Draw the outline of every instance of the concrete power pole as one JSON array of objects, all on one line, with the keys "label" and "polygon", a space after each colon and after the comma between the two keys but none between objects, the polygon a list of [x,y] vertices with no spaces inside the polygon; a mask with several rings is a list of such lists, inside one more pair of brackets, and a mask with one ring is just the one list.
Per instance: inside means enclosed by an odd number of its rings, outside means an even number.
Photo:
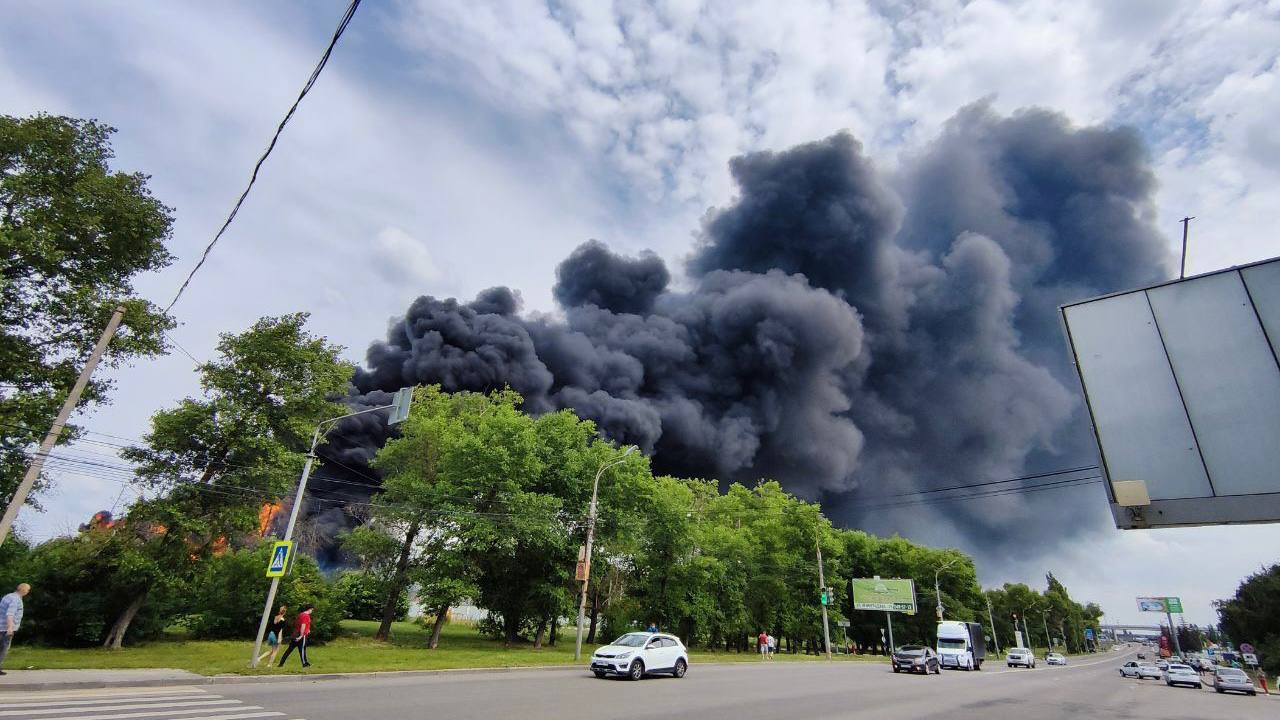
[{"label": "concrete power pole", "polygon": [[91,376],[122,321],[126,309],[119,305],[115,310],[80,374],[63,404],[50,429],[44,438],[32,460],[24,477],[14,494],[0,521],[0,545],[6,539],[15,520],[19,509],[23,506],[41,471],[45,460],[55,445]]},{"label": "concrete power pole", "polygon": [[[829,602],[830,594],[826,587],[825,582],[822,557],[820,545],[820,538],[816,537],[815,542],[820,588],[821,592],[827,596]],[[826,604],[822,604],[821,608],[822,612],[825,652],[828,660],[832,659],[831,645],[830,643],[828,613]]]},{"label": "concrete power pole", "polygon": [[585,610],[588,592],[590,565],[597,512],[597,505],[599,481],[605,470],[623,462],[630,453],[635,450],[636,446],[627,446],[620,457],[614,460],[602,463],[593,482],[593,490],[588,512],[588,530],[585,545],[582,550],[583,574],[577,621],[575,649],[574,657],[575,661],[580,660],[585,618]]},{"label": "concrete power pole", "polygon": [[986,599],[989,615],[989,619],[992,629],[992,638],[995,648],[995,652],[998,657],[999,653],[998,634],[997,632],[989,596]]},{"label": "concrete power pole", "polygon": [[1181,259],[1180,274],[1179,279],[1185,278],[1185,264],[1187,252],[1188,240],[1188,234],[1189,222],[1196,218],[1193,216],[1185,217],[1181,220],[1183,225],[1182,254]]}]

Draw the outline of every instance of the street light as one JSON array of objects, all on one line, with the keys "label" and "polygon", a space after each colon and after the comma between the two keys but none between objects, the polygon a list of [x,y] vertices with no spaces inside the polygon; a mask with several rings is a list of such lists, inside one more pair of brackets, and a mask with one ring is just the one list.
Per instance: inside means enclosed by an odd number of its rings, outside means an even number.
[{"label": "street light", "polygon": [[[319,441],[323,437],[322,428],[347,418],[381,410],[391,410],[388,420],[389,425],[399,424],[408,418],[410,406],[413,398],[414,387],[400,388],[394,396],[391,404],[372,408],[321,421],[315,429],[291,510],[285,532],[282,540],[288,543],[294,529],[314,460],[316,459],[315,451]],[[256,638],[250,666],[256,668],[259,661],[262,642],[280,581],[280,576],[273,576]]]},{"label": "street light", "polygon": [[935,594],[937,601],[936,611],[938,620],[941,622],[943,619],[943,605],[941,599],[939,577],[941,572],[957,562],[962,558],[954,557],[947,563],[938,568],[935,572]]},{"label": "street light", "polygon": [[607,469],[622,463],[629,454],[637,449],[633,444],[625,448],[621,456],[613,460],[602,463],[594,479],[592,495],[589,507],[588,520],[588,530],[585,547],[583,554],[584,570],[577,625],[574,661],[580,660],[583,635],[583,627],[585,619],[585,609],[589,580],[590,563],[597,510],[598,485],[603,472]]}]

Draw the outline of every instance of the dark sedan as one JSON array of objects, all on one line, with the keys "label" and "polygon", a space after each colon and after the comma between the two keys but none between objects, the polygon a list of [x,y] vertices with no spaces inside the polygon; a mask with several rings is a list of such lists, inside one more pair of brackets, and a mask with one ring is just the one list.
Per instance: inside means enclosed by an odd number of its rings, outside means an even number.
[{"label": "dark sedan", "polygon": [[941,674],[941,667],[939,659],[934,649],[925,646],[909,645],[900,646],[893,654],[892,659],[893,672],[918,672],[925,674],[932,672]]}]

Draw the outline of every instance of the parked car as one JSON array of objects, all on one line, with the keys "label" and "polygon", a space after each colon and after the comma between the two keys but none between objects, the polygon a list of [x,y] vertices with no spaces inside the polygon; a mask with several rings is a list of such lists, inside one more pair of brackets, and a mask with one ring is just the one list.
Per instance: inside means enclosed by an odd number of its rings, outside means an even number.
[{"label": "parked car", "polygon": [[1141,660],[1146,659],[1146,653],[1144,652],[1138,652],[1136,656],[1138,658],[1137,659]]},{"label": "parked car", "polygon": [[592,656],[590,668],[598,679],[611,675],[624,676],[631,680],[638,680],[648,673],[669,673],[678,679],[684,677],[688,668],[688,652],[678,637],[662,633],[634,632],[623,635],[610,644],[597,649]]},{"label": "parked car", "polygon": [[1139,663],[1135,661],[1129,661],[1120,667],[1119,671],[1122,677],[1126,677],[1139,678]]},{"label": "parked car", "polygon": [[1169,663],[1163,672],[1163,678],[1168,686],[1187,685],[1198,689],[1202,687],[1202,682],[1200,677],[1196,670],[1185,664],[1181,663]]},{"label": "parked car", "polygon": [[895,650],[892,657],[893,673],[906,672],[927,674],[931,672],[941,674],[941,664],[938,654],[930,647],[915,645],[904,645]]},{"label": "parked car", "polygon": [[1008,667],[1021,666],[1031,669],[1034,669],[1036,665],[1036,659],[1032,650],[1028,648],[1017,647],[1008,649],[1006,657]]},{"label": "parked car", "polygon": [[1156,659],[1155,664],[1162,672],[1168,668],[1169,662],[1165,659],[1161,658],[1157,660]]},{"label": "parked car", "polygon": [[1137,677],[1140,679],[1153,679],[1157,680],[1162,679],[1162,671],[1156,665],[1149,663],[1138,663]]},{"label": "parked car", "polygon": [[1067,661],[1066,657],[1059,653],[1051,652],[1046,655],[1046,665],[1060,665],[1064,666],[1067,665]]},{"label": "parked car", "polygon": [[1229,691],[1244,692],[1251,696],[1256,696],[1256,689],[1249,677],[1243,670],[1226,667],[1217,667],[1214,673],[1213,686],[1216,692],[1221,693]]}]

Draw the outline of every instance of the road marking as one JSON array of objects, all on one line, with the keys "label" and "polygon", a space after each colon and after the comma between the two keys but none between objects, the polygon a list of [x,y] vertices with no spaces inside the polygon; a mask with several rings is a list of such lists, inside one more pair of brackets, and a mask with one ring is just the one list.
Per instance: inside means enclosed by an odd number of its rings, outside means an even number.
[{"label": "road marking", "polygon": [[0,684],[0,698],[9,699],[35,698],[51,700],[58,699],[117,698],[128,696],[144,696],[167,695],[188,693],[203,694],[207,691],[194,686],[181,686],[165,688],[147,689],[131,688],[75,690],[59,692],[39,691],[3,691],[3,684]]},{"label": "road marking", "polygon": [[[205,707],[231,705],[239,705],[242,701],[231,699],[201,699],[192,701],[131,703],[116,705],[101,705],[93,707],[72,708],[87,712],[100,712],[107,711],[164,708]],[[31,716],[53,714],[67,711],[67,707],[55,707],[53,708],[10,710],[0,711],[0,717],[23,715]]]},{"label": "road marking", "polygon": [[[263,710],[262,706],[250,706],[240,705],[235,707],[219,708],[204,707],[192,709],[169,710],[126,713],[119,713],[104,715],[74,715],[43,719],[46,720],[125,720],[133,718],[167,718],[178,715],[187,715],[205,712],[210,712],[248,710]],[[250,715],[254,717],[279,716],[285,714],[280,712],[269,712],[264,714]],[[225,720],[233,716],[221,715],[205,716]],[[95,712],[93,708],[88,712]],[[186,720],[199,720],[197,719],[182,719]],[[78,709],[84,711],[84,707]]]},{"label": "road marking", "polygon": [[56,700],[31,700],[14,703],[0,703],[0,708],[27,708],[50,707],[62,705],[74,706],[112,703],[124,701],[154,703],[198,699],[196,698],[218,699],[223,696],[200,693],[187,693],[178,695],[170,694],[155,696],[114,696],[110,698],[82,699]]}]

